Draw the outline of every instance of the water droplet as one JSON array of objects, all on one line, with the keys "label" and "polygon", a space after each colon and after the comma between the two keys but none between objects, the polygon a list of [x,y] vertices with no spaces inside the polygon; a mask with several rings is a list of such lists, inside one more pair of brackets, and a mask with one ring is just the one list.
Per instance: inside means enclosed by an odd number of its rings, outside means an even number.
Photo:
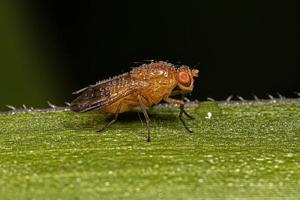
[{"label": "water droplet", "polygon": [[212,115],[212,113],[210,112],[208,112],[206,117],[204,118],[207,119],[211,119]]}]

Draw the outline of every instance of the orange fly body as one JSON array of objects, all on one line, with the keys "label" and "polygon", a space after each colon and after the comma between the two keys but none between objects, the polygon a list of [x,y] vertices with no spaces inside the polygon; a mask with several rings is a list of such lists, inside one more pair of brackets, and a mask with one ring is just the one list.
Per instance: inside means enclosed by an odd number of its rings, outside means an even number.
[{"label": "orange fly body", "polygon": [[[157,61],[146,64],[143,64],[127,73],[102,81],[98,82],[94,85],[91,85],[73,93],[74,94],[81,94],[70,105],[70,110],[77,112],[84,112],[96,109],[99,110],[110,113],[114,113],[114,117],[112,121],[99,130],[99,132],[104,130],[107,128],[117,120],[119,113],[127,112],[136,107],[140,107],[144,115],[147,126],[147,141],[150,141],[149,117],[147,113],[146,109],[155,105],[162,101],[172,104],[178,104],[180,108],[179,118],[186,129],[190,132],[193,132],[186,125],[182,118],[183,113],[190,118],[192,118],[184,109],[184,105],[183,96],[188,93],[192,92],[194,84],[194,77],[198,77],[198,70],[189,68],[188,66],[183,65],[177,68],[173,64],[161,61]],[[172,98],[170,96],[181,95],[182,99],[180,100]]]}]

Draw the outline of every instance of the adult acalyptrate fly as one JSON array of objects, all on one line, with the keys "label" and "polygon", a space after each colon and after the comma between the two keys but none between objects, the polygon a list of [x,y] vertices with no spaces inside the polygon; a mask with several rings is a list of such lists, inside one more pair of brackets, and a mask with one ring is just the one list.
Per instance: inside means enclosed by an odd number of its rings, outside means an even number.
[{"label": "adult acalyptrate fly", "polygon": [[[96,109],[106,112],[115,114],[113,120],[103,127],[99,132],[104,130],[116,121],[119,114],[120,113],[131,111],[134,107],[140,107],[145,117],[147,128],[147,140],[149,143],[150,139],[149,118],[146,109],[147,108],[157,104],[163,100],[168,103],[180,105],[180,109],[179,118],[186,129],[190,132],[192,132],[192,130],[188,128],[182,118],[183,113],[189,118],[193,118],[184,110],[184,105],[183,96],[193,90],[194,77],[198,77],[198,70],[189,68],[188,66],[183,65],[177,68],[172,64],[166,62],[158,61],[142,65],[133,69],[129,72],[97,83],[95,85],[91,85],[73,93],[74,94],[81,94],[71,103],[70,107],[72,111],[80,112],[84,112]],[[182,99],[181,100],[170,98],[175,95],[181,95]]]}]

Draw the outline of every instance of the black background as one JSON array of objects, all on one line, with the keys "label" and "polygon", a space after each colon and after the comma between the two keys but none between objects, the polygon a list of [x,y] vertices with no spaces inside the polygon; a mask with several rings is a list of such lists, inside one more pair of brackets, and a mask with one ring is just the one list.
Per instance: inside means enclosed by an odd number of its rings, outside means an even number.
[{"label": "black background", "polygon": [[39,29],[41,33],[47,34],[56,60],[60,63],[55,70],[64,73],[66,88],[66,101],[73,97],[69,94],[73,91],[102,79],[128,71],[132,67],[137,66],[134,62],[150,59],[165,60],[175,63],[183,63],[192,67],[196,65],[200,72],[192,98],[203,99],[210,97],[217,99],[224,99],[230,95],[240,95],[250,100],[253,93],[262,98],[267,98],[267,93],[276,96],[277,92],[289,97],[296,97],[295,91],[299,90],[300,86],[299,53],[299,38],[300,32],[298,14],[299,8],[298,3],[289,1],[270,2],[266,1],[183,1],[179,0],[165,1],[68,1],[51,0],[53,1],[37,1],[30,5],[33,14],[38,17],[40,22]]}]

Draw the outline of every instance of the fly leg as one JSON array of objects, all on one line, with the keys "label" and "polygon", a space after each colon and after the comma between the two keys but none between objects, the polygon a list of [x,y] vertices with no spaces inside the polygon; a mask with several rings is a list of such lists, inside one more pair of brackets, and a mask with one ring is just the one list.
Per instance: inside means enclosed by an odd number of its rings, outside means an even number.
[{"label": "fly leg", "polygon": [[121,103],[120,103],[117,108],[116,112],[113,119],[107,124],[96,132],[101,132],[105,130],[110,127],[113,123],[115,123],[118,117],[121,107]]},{"label": "fly leg", "polygon": [[164,99],[166,102],[175,104],[179,104],[180,106],[181,113],[182,111],[184,115],[185,114],[188,118],[193,119],[194,119],[194,117],[187,113],[184,109],[184,95],[183,95],[181,90],[174,90],[173,92],[172,90],[171,96],[181,95],[181,100],[179,100],[171,98],[167,97],[169,98],[166,98],[167,100]]},{"label": "fly leg", "polygon": [[179,118],[186,130],[191,133],[193,132],[191,128],[188,127],[182,117],[183,115],[184,114],[191,119],[193,119],[193,117],[188,114],[184,109],[184,102],[183,100],[179,100],[168,97],[167,97],[162,100],[166,101],[167,103],[174,104],[178,104],[180,105],[179,109],[180,108]]},{"label": "fly leg", "polygon": [[180,108],[179,118],[187,131],[191,133],[193,132],[191,128],[187,127],[186,123],[185,122],[182,117],[183,113],[190,118],[193,119],[193,117],[186,113],[186,111],[184,109],[184,104],[182,104],[181,103]]},{"label": "fly leg", "polygon": [[182,113],[184,114],[190,119],[196,119],[194,117],[187,113],[184,109],[184,104],[182,105],[180,105],[180,112],[184,112]]},{"label": "fly leg", "polygon": [[[190,119],[194,119],[194,117],[189,114],[184,110],[184,105],[186,104],[181,104],[180,107],[180,112],[184,112],[182,113],[184,114]],[[184,97],[183,94],[181,97],[181,98],[183,102]]]},{"label": "fly leg", "polygon": [[141,96],[138,96],[138,100],[139,100],[140,107],[144,115],[146,121],[147,131],[147,142],[150,142],[150,130],[149,125],[150,119],[147,113],[146,108],[146,107],[143,103],[141,99]]}]

